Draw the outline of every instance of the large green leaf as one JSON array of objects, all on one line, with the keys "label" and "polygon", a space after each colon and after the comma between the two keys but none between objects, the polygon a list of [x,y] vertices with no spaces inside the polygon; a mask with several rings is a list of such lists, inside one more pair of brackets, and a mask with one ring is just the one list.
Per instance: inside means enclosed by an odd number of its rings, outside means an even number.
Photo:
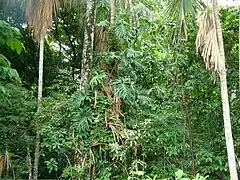
[{"label": "large green leaf", "polygon": [[24,47],[22,42],[19,40],[21,35],[20,31],[18,29],[11,26],[6,22],[2,20],[0,20],[0,44],[5,45],[6,45],[14,51],[16,51],[19,55]]}]

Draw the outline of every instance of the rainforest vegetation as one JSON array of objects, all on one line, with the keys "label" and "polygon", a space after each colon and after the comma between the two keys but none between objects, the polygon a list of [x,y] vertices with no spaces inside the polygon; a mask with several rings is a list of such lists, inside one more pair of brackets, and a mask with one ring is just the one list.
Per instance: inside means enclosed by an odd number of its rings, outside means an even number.
[{"label": "rainforest vegetation", "polygon": [[162,179],[197,180],[237,180],[240,169],[240,123],[239,24],[239,6],[220,6],[217,0],[208,3],[197,0],[0,0],[0,177],[4,179],[58,179],[91,180],[158,180]]}]

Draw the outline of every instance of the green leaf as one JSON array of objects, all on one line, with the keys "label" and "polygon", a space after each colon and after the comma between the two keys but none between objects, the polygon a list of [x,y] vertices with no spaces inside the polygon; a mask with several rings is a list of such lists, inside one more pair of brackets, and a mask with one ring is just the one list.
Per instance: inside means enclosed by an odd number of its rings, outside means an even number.
[{"label": "green leaf", "polygon": [[10,26],[10,24],[9,24],[4,21],[0,20],[0,44],[6,45],[12,49],[12,50],[18,52],[16,53],[20,54],[23,48],[23,44],[22,43],[19,39],[21,35],[19,29]]},{"label": "green leaf", "polygon": [[0,66],[6,67],[10,67],[11,64],[10,63],[6,57],[4,55],[0,54]]},{"label": "green leaf", "polygon": [[14,40],[12,38],[8,38],[6,44],[13,50],[15,50],[14,45]]},{"label": "green leaf", "polygon": [[0,93],[5,94],[6,94],[6,90],[4,86],[0,85]]},{"label": "green leaf", "polygon": [[146,173],[143,171],[131,171],[130,174],[140,176],[142,176]]},{"label": "green leaf", "polygon": [[12,50],[17,52],[19,55],[21,53],[23,46],[23,45],[19,40],[13,39],[7,39],[7,44]]},{"label": "green leaf", "polygon": [[6,40],[2,37],[0,35],[0,44],[5,44],[6,42]]},{"label": "green leaf", "polygon": [[136,171],[135,174],[139,176],[143,176],[144,175],[144,171]]},{"label": "green leaf", "polygon": [[15,44],[15,48],[17,53],[20,54],[23,48],[23,44],[19,41],[16,41]]},{"label": "green leaf", "polygon": [[181,170],[177,170],[179,171],[175,172],[175,176],[178,178],[182,178],[184,174],[185,173]]}]

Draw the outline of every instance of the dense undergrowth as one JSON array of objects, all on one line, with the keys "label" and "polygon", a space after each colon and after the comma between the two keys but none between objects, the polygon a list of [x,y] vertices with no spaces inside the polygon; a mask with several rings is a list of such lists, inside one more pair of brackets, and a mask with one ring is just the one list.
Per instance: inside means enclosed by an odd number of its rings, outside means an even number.
[{"label": "dense undergrowth", "polygon": [[[98,12],[96,20],[97,33],[94,48],[93,72],[86,91],[82,92],[77,91],[76,75],[81,63],[82,29],[77,28],[79,21],[74,17],[83,15],[77,13],[77,9],[62,9],[61,14],[45,44],[44,89],[44,98],[40,107],[37,111],[36,94],[38,60],[37,45],[29,31],[21,26],[21,20],[17,19],[19,8],[11,8],[11,14],[7,14],[5,9],[1,9],[0,16],[14,26],[19,28],[21,33],[13,35],[5,34],[9,37],[17,36],[24,46],[23,50],[20,44],[2,43],[0,51],[8,60],[0,60],[0,70],[1,76],[0,83],[0,176],[4,177],[27,178],[33,164],[35,133],[39,129],[41,136],[41,154],[39,168],[39,178],[44,179],[110,179],[114,180],[129,179],[191,179],[202,180],[206,178],[211,179],[228,179],[228,171],[221,108],[220,92],[217,80],[206,71],[201,57],[197,55],[195,47],[196,29],[193,18],[189,30],[188,41],[173,41],[176,25],[173,20],[164,20],[155,3],[138,2],[134,6],[139,18],[134,21],[127,11],[119,9],[119,13],[116,18],[116,28],[108,28],[107,16],[109,7],[104,0],[97,4]],[[236,156],[240,156],[239,108],[240,104],[238,82],[238,42],[236,36],[238,30],[237,9],[222,9],[223,30],[228,68],[229,91]],[[11,32],[11,27],[5,27],[5,22],[0,20],[0,32],[4,24],[5,30]],[[53,42],[60,44],[64,51],[57,50]],[[99,40],[103,35],[107,37],[105,42],[101,44]],[[17,69],[18,74],[13,69]]]}]

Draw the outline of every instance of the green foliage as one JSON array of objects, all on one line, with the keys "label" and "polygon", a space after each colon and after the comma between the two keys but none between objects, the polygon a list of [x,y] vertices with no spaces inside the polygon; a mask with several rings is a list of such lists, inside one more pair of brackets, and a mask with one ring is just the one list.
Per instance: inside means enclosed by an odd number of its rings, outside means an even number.
[{"label": "green foliage", "polygon": [[45,161],[46,165],[49,170],[49,172],[50,172],[54,171],[52,170],[57,171],[58,165],[57,161],[53,158],[52,157],[49,161]]},{"label": "green foliage", "polygon": [[[116,1],[116,9],[115,24],[111,28],[109,23],[110,5],[108,0],[97,1],[96,26],[92,74],[86,92],[77,92],[78,83],[81,66],[84,24],[85,18],[83,4],[72,1],[61,7],[44,49],[44,77],[43,100],[36,114],[37,81],[38,61],[38,45],[33,39],[30,32],[23,28],[16,11],[11,13],[0,10],[0,16],[6,19],[10,19],[11,24],[19,28],[20,32],[5,22],[0,20],[0,44],[1,48],[0,63],[0,128],[0,150],[2,154],[7,150],[11,155],[12,163],[16,178],[23,179],[28,175],[29,167],[26,157],[33,159],[34,151],[35,121],[39,122],[39,130],[41,134],[41,152],[39,174],[41,179],[90,179],[105,180],[144,179],[148,180],[167,179],[194,179],[198,180],[223,178],[228,180],[227,160],[225,145],[221,108],[221,98],[217,80],[213,83],[212,78],[205,69],[202,59],[196,55],[195,50],[196,27],[194,23],[189,23],[188,36],[188,41],[174,41],[174,33],[179,30],[179,25],[171,18],[166,18],[162,5],[159,1],[146,0],[133,0],[132,4],[127,1]],[[240,105],[238,83],[238,42],[234,35],[238,33],[237,9],[222,9],[221,14],[228,68],[229,91],[231,106],[231,114],[237,157],[240,151],[239,111]],[[192,177],[192,152],[195,162],[196,177]],[[183,102],[183,94],[187,103],[188,117],[188,122],[185,122],[186,108]],[[19,86],[20,79],[17,73],[18,71],[23,83],[28,90]],[[183,5],[174,8],[187,8],[188,4]],[[194,142],[191,150],[190,136]],[[191,126],[192,134],[188,130]]]},{"label": "green foliage", "polygon": [[101,87],[103,83],[105,79],[106,81],[107,75],[104,73],[106,72],[100,71],[94,71],[94,73],[92,77],[89,82],[89,85],[91,89],[97,89],[98,87],[102,88]]},{"label": "green foliage", "polygon": [[16,70],[11,68],[10,65],[10,63],[6,57],[1,54],[0,55],[0,72],[1,76],[0,81],[4,81],[9,80],[7,81],[13,82],[20,83],[21,81],[19,76]]},{"label": "green foliage", "polygon": [[72,78],[69,71],[60,69],[56,72],[56,75],[49,86],[46,89],[46,94],[49,95],[53,94],[57,94],[59,93],[68,95],[73,93],[76,89],[76,82],[71,80],[73,79]]},{"label": "green foliage", "polygon": [[73,177],[77,179],[81,179],[90,178],[87,171],[89,167],[89,166],[82,167],[79,165],[73,167],[69,167],[65,169],[64,168],[63,174],[62,176],[67,179],[69,179],[73,178]]},{"label": "green foliage", "polygon": [[0,20],[0,33],[1,31],[0,40],[0,45],[6,45],[14,51],[15,51],[19,54],[20,54],[23,48],[23,44],[22,43],[19,39],[19,38],[21,35],[21,34],[18,29],[10,26],[9,24],[2,20]]},{"label": "green foliage", "polygon": [[[13,51],[16,51],[19,55],[23,49],[23,44],[20,40],[21,34],[18,29],[11,26],[7,23],[1,19],[0,24],[0,44],[1,48],[0,61],[0,97],[1,105],[0,120],[1,128],[0,130],[1,134],[0,153],[9,152],[2,156],[1,157],[2,160],[7,158],[7,162],[1,161],[1,167],[7,165],[7,169],[3,177],[7,177],[11,174],[16,177],[21,177],[28,173],[28,165],[25,159],[27,155],[27,150],[33,143],[32,130],[33,132],[32,121],[33,116],[36,109],[36,105],[35,101],[31,92],[25,89],[20,86],[21,80],[17,71],[17,70],[12,68],[10,61],[2,54],[6,54],[4,48],[9,48]],[[9,155],[9,159],[7,154],[11,154],[11,161]]]},{"label": "green foliage", "polygon": [[6,57],[1,54],[0,57],[0,65],[3,67],[10,67],[10,63],[7,59]]},{"label": "green foliage", "polygon": [[[3,46],[7,46],[9,47],[14,51],[16,51],[19,55],[23,48],[23,45],[19,38],[21,35],[18,29],[11,27],[9,24],[2,20],[0,20],[0,46],[5,47]],[[19,75],[16,70],[11,68],[11,64],[9,60],[2,54],[0,52],[0,93],[6,94],[6,90],[3,84],[7,81],[15,83],[20,83],[21,81]]]},{"label": "green foliage", "polygon": [[[207,180],[208,176],[206,177],[201,176],[199,173],[194,177],[192,178],[188,178],[190,177],[181,170],[179,170],[175,172],[175,177],[173,177],[177,180]],[[131,171],[130,174],[131,176],[128,177],[128,180],[138,180],[142,179],[147,180],[156,180],[157,178],[157,176],[155,176],[152,178],[148,176],[144,176],[145,172],[141,171]],[[170,180],[170,178],[165,178],[162,180]]]},{"label": "green foliage", "polygon": [[[79,151],[79,141],[84,140],[84,145],[86,148],[96,143],[105,142],[105,138],[109,138],[109,132],[104,132],[105,127],[104,112],[105,108],[108,106],[109,102],[105,100],[102,95],[98,95],[96,100],[98,104],[94,105],[94,94],[88,94],[77,93],[69,97],[60,96],[58,95],[53,98],[46,99],[42,105],[39,112],[39,118],[42,123],[41,133],[43,138],[42,146],[53,152],[57,152],[64,155],[71,161],[71,156]],[[76,171],[71,168],[69,168],[73,170],[64,170],[68,172]],[[104,135],[101,133],[106,133],[106,136],[100,137]],[[76,170],[77,172],[80,170]]]},{"label": "green foliage", "polygon": [[11,171],[14,171],[16,177],[21,177],[26,174],[28,169],[26,160],[27,152],[27,148],[31,147],[31,151],[33,151],[33,143],[34,137],[32,133],[34,129],[32,125],[33,121],[33,117],[36,109],[36,102],[33,97],[32,93],[25,89],[12,84],[5,84],[4,88],[5,87],[7,94],[0,94],[0,127],[1,138],[0,139],[0,153],[7,151],[12,154],[11,157],[12,168]]},{"label": "green foliage", "polygon": [[[186,174],[181,170],[177,170],[179,171],[175,172],[175,176],[177,180],[191,180],[189,179],[191,178],[187,178],[187,174]],[[196,177],[192,178],[190,179],[194,180],[205,180],[208,178],[206,177],[200,176],[200,174],[197,174]]]}]

